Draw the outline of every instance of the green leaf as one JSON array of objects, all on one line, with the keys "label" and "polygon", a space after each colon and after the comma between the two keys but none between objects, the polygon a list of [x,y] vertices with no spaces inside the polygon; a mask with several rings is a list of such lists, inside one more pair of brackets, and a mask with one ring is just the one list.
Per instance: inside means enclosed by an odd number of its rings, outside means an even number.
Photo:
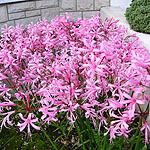
[{"label": "green leaf", "polygon": [[143,150],[147,150],[146,146],[145,146],[141,149]]}]

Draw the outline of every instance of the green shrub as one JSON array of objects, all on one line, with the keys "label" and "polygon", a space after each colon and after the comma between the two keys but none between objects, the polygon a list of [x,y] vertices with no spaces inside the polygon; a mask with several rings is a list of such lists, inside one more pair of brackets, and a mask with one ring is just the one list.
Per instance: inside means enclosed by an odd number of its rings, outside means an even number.
[{"label": "green shrub", "polygon": [[146,33],[150,33],[150,0],[134,0],[131,4],[131,6],[130,7],[126,9],[126,18],[131,28],[136,31]]}]

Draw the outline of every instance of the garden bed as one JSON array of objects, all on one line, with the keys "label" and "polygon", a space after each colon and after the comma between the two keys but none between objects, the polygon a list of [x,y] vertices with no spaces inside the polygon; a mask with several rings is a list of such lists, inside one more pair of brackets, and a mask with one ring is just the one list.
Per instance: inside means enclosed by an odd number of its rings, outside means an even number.
[{"label": "garden bed", "polygon": [[[150,72],[149,62],[150,56],[136,36],[126,34],[126,28],[117,25],[118,20],[107,19],[103,24],[100,17],[96,15],[88,19],[74,21],[73,17],[69,15],[64,16],[59,16],[52,20],[50,24],[45,20],[41,21],[34,25],[30,24],[24,29],[20,26],[5,28],[2,33],[0,41],[0,118],[0,129],[1,133],[0,138],[0,149],[20,149],[24,150],[28,149],[35,150],[43,149],[62,150],[114,150],[112,149],[126,150],[130,149],[141,150],[150,149],[148,134],[150,127],[146,119],[149,114],[149,109],[144,110],[140,105],[149,102],[150,96],[146,94],[146,88],[149,88]],[[137,103],[140,111],[135,109]]]}]

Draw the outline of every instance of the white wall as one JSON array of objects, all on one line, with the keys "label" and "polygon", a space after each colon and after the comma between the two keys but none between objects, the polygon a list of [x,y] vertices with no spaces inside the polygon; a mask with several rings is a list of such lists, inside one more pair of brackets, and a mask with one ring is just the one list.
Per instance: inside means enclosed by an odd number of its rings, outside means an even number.
[{"label": "white wall", "polygon": [[0,4],[3,4],[13,2],[24,1],[28,1],[26,0],[0,0]]},{"label": "white wall", "polygon": [[125,13],[126,8],[130,6],[131,0],[111,0],[110,5],[113,6],[120,6],[124,11]]}]

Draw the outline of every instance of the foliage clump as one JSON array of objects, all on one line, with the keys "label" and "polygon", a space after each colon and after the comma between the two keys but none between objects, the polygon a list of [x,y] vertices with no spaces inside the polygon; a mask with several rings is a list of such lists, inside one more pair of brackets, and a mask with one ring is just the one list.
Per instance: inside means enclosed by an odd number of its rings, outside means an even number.
[{"label": "foliage clump", "polygon": [[[51,141],[62,143],[61,135],[56,139],[47,135],[45,129],[55,126],[62,131],[63,135],[66,139],[62,142],[66,144],[69,138],[68,134],[66,135],[62,126],[60,118],[65,118],[69,124],[69,132],[76,128],[78,134],[84,150],[88,149],[83,145],[88,142],[95,143],[95,141],[82,139],[81,130],[86,133],[88,128],[89,138],[92,129],[98,129],[98,135],[103,132],[104,138],[104,145],[103,149],[105,149],[107,136],[109,137],[111,142],[117,137],[128,139],[133,135],[136,126],[136,133],[133,140],[138,136],[138,138],[135,149],[140,145],[140,138],[144,133],[145,137],[145,146],[149,143],[148,134],[150,131],[150,125],[148,124],[147,117],[150,112],[149,107],[144,109],[143,106],[149,103],[150,95],[146,93],[146,89],[150,87],[150,56],[147,52],[142,43],[138,41],[138,37],[131,35],[127,36],[125,27],[117,25],[118,20],[108,19],[103,23],[97,14],[90,19],[78,19],[76,22],[70,14],[64,16],[59,16],[52,20],[50,24],[45,20],[41,21],[34,25],[30,23],[25,29],[18,25],[15,27],[7,27],[2,30],[2,34],[0,38],[0,132],[4,128],[17,128],[22,132],[27,132],[28,135],[33,137],[34,130],[41,130],[54,148],[59,147]],[[88,121],[83,125],[83,118]],[[29,150],[36,143],[31,143]],[[80,127],[87,125],[86,130]],[[135,146],[132,144],[130,150]],[[72,137],[73,145],[75,140]]]},{"label": "foliage clump", "polygon": [[136,31],[146,33],[150,33],[150,0],[134,0],[131,4],[131,6],[130,7],[126,9],[126,18],[131,28]]}]

